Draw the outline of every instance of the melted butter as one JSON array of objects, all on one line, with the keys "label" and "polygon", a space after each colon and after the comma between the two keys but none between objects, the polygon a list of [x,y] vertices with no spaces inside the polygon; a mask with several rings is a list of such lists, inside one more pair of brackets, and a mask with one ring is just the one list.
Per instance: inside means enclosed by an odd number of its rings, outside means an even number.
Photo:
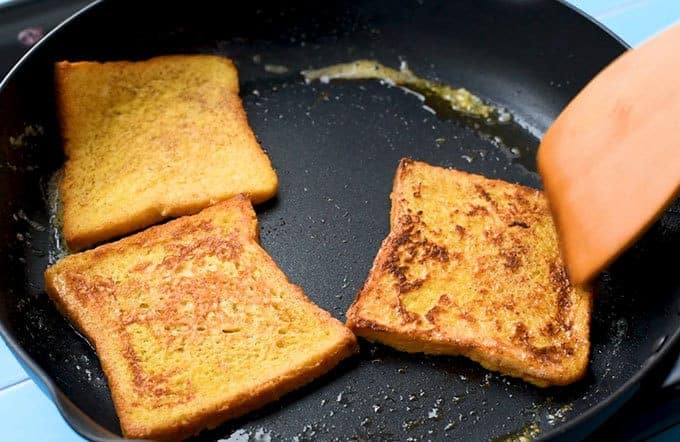
[{"label": "melted butter", "polygon": [[570,403],[564,405],[553,412],[550,412],[547,414],[548,424],[553,426],[559,423],[565,422],[566,416],[569,412],[573,410],[573,405]]},{"label": "melted butter", "polygon": [[[403,61],[399,69],[390,68],[374,60],[357,60],[351,62],[338,64],[318,69],[301,71],[306,82],[318,81],[325,83],[335,80],[356,80],[375,79],[392,86],[396,86],[418,97],[422,104],[423,109],[434,114],[440,119],[460,123],[476,131],[479,137],[499,148],[510,161],[521,163],[528,171],[536,171],[535,158],[539,140],[530,130],[514,119],[506,109],[487,103],[464,88],[459,88],[419,77],[412,72]],[[474,159],[469,156],[463,156],[469,163]],[[437,140],[438,145],[444,144],[446,139]]]},{"label": "melted butter", "polygon": [[402,62],[399,70],[391,68],[373,60],[358,60],[351,62],[338,64],[315,70],[306,70],[301,72],[307,82],[317,80],[327,84],[330,80],[345,79],[378,79],[393,85],[398,85],[419,96],[435,113],[445,113],[451,109],[469,116],[478,117],[486,119],[495,117],[499,122],[507,122],[511,119],[509,114],[491,105],[487,104],[481,99],[464,88],[458,88],[418,77],[409,69],[406,63]]},{"label": "melted butter", "polygon": [[44,190],[44,198],[47,204],[49,219],[49,228],[50,234],[48,252],[48,259],[49,265],[52,265],[69,254],[69,250],[66,244],[65,238],[63,236],[63,228],[61,208],[61,199],[59,193],[59,188],[60,182],[63,176],[63,169],[60,169],[52,176]]},{"label": "melted butter", "polygon": [[11,146],[16,148],[25,147],[36,137],[40,136],[44,134],[44,128],[39,125],[27,125],[22,133],[15,137],[11,136],[9,137],[9,141]]},{"label": "melted butter", "polygon": [[528,442],[534,439],[540,435],[541,431],[540,426],[538,422],[532,422],[524,427],[520,430],[514,433],[494,439],[495,442]]}]

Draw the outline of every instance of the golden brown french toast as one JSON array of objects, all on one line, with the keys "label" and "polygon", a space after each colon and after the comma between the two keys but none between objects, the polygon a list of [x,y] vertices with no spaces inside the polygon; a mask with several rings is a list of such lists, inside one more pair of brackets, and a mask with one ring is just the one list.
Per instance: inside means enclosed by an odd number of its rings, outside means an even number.
[{"label": "golden brown french toast", "polygon": [[589,329],[593,294],[570,284],[560,257],[555,230],[545,198],[540,191],[514,184],[405,159],[398,166],[391,198],[391,231],[382,244],[366,282],[347,314],[347,324],[357,335],[386,344],[403,351],[467,356],[487,368],[520,378],[539,386],[564,385],[580,379],[585,373],[589,355]]},{"label": "golden brown french toast", "polygon": [[257,242],[257,219],[246,196],[237,196],[193,215],[180,218],[112,243],[66,257],[47,270],[45,276],[47,293],[95,347],[108,381],[124,435],[129,438],[176,439],[188,436],[259,407],[327,372],[341,360],[357,350],[356,341],[349,329],[307,299],[300,288],[292,284]]},{"label": "golden brown french toast", "polygon": [[63,205],[63,232],[69,248],[76,250],[146,227],[165,218],[194,213],[210,205],[241,193],[247,194],[254,203],[262,202],[276,194],[277,178],[267,155],[263,152],[250,127],[239,96],[237,71],[230,59],[209,55],[173,55],[135,62],[60,62],[55,65],[56,97],[66,160],[60,194]]}]

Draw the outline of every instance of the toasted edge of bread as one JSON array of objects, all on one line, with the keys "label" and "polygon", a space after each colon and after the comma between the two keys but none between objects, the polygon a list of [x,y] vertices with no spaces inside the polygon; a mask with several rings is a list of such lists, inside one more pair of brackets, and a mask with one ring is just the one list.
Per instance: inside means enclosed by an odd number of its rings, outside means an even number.
[{"label": "toasted edge of bread", "polygon": [[[56,62],[54,77],[57,114],[61,131],[66,160],[59,186],[63,235],[70,250],[78,251],[144,228],[169,218],[193,214],[215,203],[241,193],[246,194],[254,205],[264,202],[275,196],[278,188],[278,177],[267,154],[262,149],[253,132],[239,96],[238,74],[232,60],[221,56],[202,54],[187,55],[170,55],[158,56],[142,61],[112,61],[102,62],[82,61],[74,62],[64,61]],[[72,116],[79,112],[76,99],[78,85],[69,85],[73,71],[78,69],[93,70],[93,76],[103,69],[119,70],[133,65],[146,66],[156,66],[168,63],[181,63],[187,60],[208,60],[223,63],[228,78],[224,93],[234,101],[234,105],[225,107],[223,112],[232,112],[231,118],[242,126],[242,136],[248,140],[244,149],[256,157],[261,178],[259,185],[246,188],[218,190],[214,189],[201,196],[178,195],[176,199],[168,196],[173,192],[172,188],[159,200],[150,200],[148,204],[129,213],[130,209],[123,207],[110,207],[107,213],[102,213],[100,222],[95,225],[83,224],[82,211],[88,205],[78,190],[84,183],[72,182],[71,170],[78,165],[70,159],[75,150],[71,135],[82,129],[72,122]],[[98,180],[99,176],[89,176],[88,180]],[[107,196],[99,194],[94,196],[101,199]],[[118,216],[116,212],[124,212],[126,216]]]},{"label": "toasted edge of bread", "polygon": [[[390,214],[390,232],[381,245],[370,270],[367,278],[347,313],[347,325],[356,335],[373,342],[379,342],[405,352],[447,355],[468,357],[488,369],[523,379],[539,387],[570,384],[583,378],[587,371],[589,355],[589,329],[592,311],[592,292],[585,290],[584,304],[574,308],[585,309],[585,321],[575,325],[574,333],[586,338],[588,346],[576,366],[555,364],[548,366],[529,366],[521,364],[522,359],[535,357],[529,351],[511,346],[504,346],[494,342],[489,345],[484,343],[485,336],[469,338],[464,337],[448,338],[435,330],[427,331],[406,328],[388,322],[382,322],[372,317],[367,317],[363,305],[364,301],[378,286],[385,273],[383,269],[388,251],[397,246],[393,242],[399,242],[399,235],[401,227],[399,218],[406,213],[408,197],[410,191],[405,182],[409,167],[423,167],[448,173],[454,173],[466,178],[526,189],[529,192],[541,192],[527,187],[460,171],[438,167],[404,158],[400,162],[395,177],[391,196],[392,204]],[[568,285],[566,273],[563,269],[560,273]]]},{"label": "toasted edge of bread", "polygon": [[[45,271],[45,285],[47,293],[57,307],[95,347],[108,382],[124,436],[130,438],[176,440],[196,434],[204,429],[215,428],[228,419],[238,417],[269,403],[326,373],[342,360],[359,351],[356,339],[352,332],[328,313],[317,306],[306,297],[301,288],[291,283],[268,254],[258,244],[257,220],[251,204],[246,196],[240,195],[205,209],[196,215],[179,218],[162,225],[153,227],[121,240],[100,246],[94,249],[68,256]],[[255,389],[242,392],[228,404],[212,409],[203,410],[186,420],[159,425],[131,420],[126,408],[134,398],[130,398],[126,390],[118,381],[120,372],[116,365],[127,359],[121,354],[116,334],[108,333],[102,322],[109,319],[96,316],[78,301],[78,295],[66,285],[64,274],[78,270],[81,261],[96,260],[108,254],[125,253],[127,244],[150,246],[172,233],[172,229],[177,228],[181,231],[182,224],[194,219],[218,216],[225,210],[238,210],[240,215],[239,225],[235,227],[245,239],[252,241],[259,249],[259,255],[262,261],[258,269],[279,273],[279,277],[284,279],[291,302],[298,302],[311,308],[322,324],[336,328],[338,340],[323,353],[311,355],[307,365],[292,367],[285,375],[263,383]]]}]

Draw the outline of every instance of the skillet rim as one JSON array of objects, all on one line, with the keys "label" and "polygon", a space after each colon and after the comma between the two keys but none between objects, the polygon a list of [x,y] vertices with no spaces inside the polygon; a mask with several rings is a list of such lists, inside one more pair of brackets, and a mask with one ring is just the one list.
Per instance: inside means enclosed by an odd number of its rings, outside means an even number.
[{"label": "skillet rim", "polygon": [[[91,440],[100,441],[118,440],[121,436],[105,429],[82,411],[58,388],[51,378],[27,353],[10,334],[6,329],[4,324],[0,320],[0,337],[4,340],[11,352],[30,377],[53,402],[64,419],[73,430],[81,436]],[[639,390],[642,382],[656,368],[680,345],[680,327],[667,339],[663,348],[649,356],[640,369],[615,391],[596,404],[572,419],[540,435],[537,440],[557,438],[565,435],[600,415],[604,415],[605,409],[610,412],[605,418],[610,416]],[[56,34],[76,20],[86,15],[108,0],[95,0],[74,13],[59,24],[48,33],[19,59],[0,82],[0,94],[12,80],[18,70]],[[593,24],[626,50],[632,48],[610,29],[579,8],[562,0],[556,0],[557,4],[574,12]]]}]

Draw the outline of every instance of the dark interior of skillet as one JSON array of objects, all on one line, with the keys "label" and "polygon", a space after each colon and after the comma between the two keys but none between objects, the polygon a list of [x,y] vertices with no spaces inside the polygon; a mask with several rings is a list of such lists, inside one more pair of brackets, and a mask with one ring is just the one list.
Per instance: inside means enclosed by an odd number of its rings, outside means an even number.
[{"label": "dark interior of skillet", "polygon": [[[355,2],[284,2],[280,5],[244,1],[223,8],[199,1],[159,7],[132,1],[104,2],[80,17],[40,47],[0,92],[0,199],[0,319],[8,337],[26,351],[58,389],[103,428],[120,432],[105,380],[93,349],[65,321],[44,294],[42,272],[57,257],[58,245],[46,195],[49,179],[63,162],[55,118],[51,66],[55,60],[97,60],[140,59],[166,53],[216,53],[231,56],[238,66],[243,100],[253,129],[276,167],[281,183],[277,198],[257,208],[263,246],[311,299],[341,320],[363,281],[380,243],[388,232],[389,194],[397,161],[404,156],[538,187],[533,158],[539,137],[568,100],[600,69],[625,48],[596,25],[561,4],[550,1],[375,1]],[[641,242],[599,279],[592,328],[592,359],[586,379],[570,387],[542,389],[485,370],[464,358],[408,355],[362,341],[362,352],[321,379],[261,410],[201,436],[207,439],[225,437],[324,439],[487,439],[540,429],[541,434],[564,427],[609,396],[662,353],[680,323],[677,269],[678,211],[672,208]],[[395,67],[403,60],[420,76],[464,87],[513,112],[514,123],[492,128],[457,118],[441,118],[426,111],[415,96],[373,81],[305,84],[299,70],[368,57]],[[80,418],[66,413],[77,428]],[[267,65],[286,66],[275,73]]]}]

